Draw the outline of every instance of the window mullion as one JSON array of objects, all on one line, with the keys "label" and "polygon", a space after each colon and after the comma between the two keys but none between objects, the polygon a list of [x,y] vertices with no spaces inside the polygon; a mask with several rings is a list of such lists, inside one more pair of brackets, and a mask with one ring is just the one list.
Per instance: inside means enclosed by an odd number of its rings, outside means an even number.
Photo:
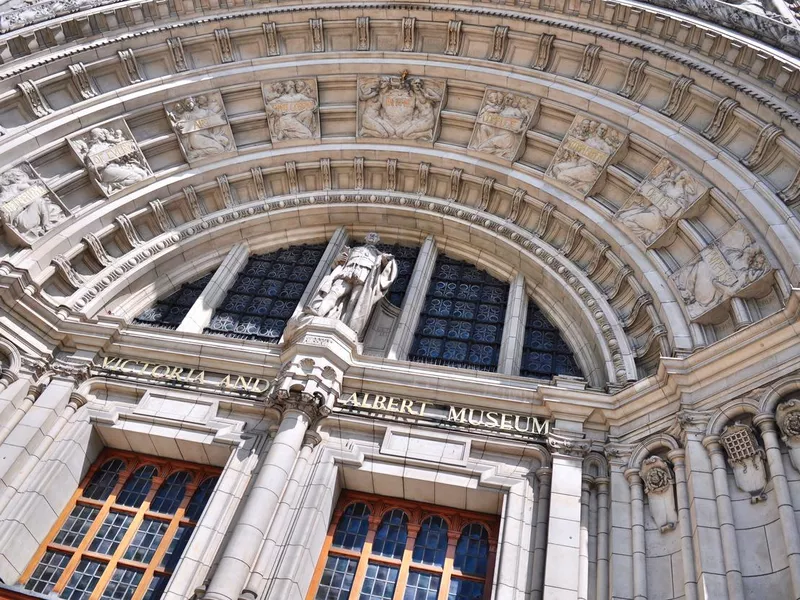
[{"label": "window mullion", "polygon": [[484,589],[483,600],[491,600],[492,595],[493,575],[494,577],[495,564],[497,549],[497,542],[496,537],[490,535],[489,542],[489,549],[487,557],[487,563],[486,576],[484,580]]},{"label": "window mullion", "polygon": [[381,520],[377,518],[373,513],[370,517],[369,527],[360,558],[356,570],[348,599],[351,600],[356,600],[359,596],[367,570],[375,536]]},{"label": "window mullion", "polygon": [[397,579],[393,600],[402,600],[407,582],[411,561],[416,540],[420,527],[420,523],[408,523],[407,528],[408,534],[402,560]]},{"label": "window mullion", "polygon": [[460,536],[460,531],[457,527],[456,529],[448,529],[448,544],[444,561],[439,592],[437,600],[446,600],[449,593],[450,583],[453,571],[454,560],[457,542]]}]

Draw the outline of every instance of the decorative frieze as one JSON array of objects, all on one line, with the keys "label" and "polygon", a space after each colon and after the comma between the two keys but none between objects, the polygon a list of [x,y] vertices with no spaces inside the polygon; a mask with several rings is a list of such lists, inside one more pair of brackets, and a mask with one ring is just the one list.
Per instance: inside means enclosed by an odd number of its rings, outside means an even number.
[{"label": "decorative frieze", "polygon": [[660,112],[666,116],[674,118],[683,107],[689,89],[695,81],[691,78],[681,75],[673,80],[671,86],[669,95],[665,103]]},{"label": "decorative frieze", "polygon": [[369,17],[364,16],[356,18],[356,50],[361,51],[366,51],[370,49],[370,28]]},{"label": "decorative frieze", "polygon": [[738,422],[725,428],[720,436],[720,441],[728,455],[728,462],[732,469],[737,487],[744,492],[750,494],[752,504],[767,499],[764,491],[768,483],[766,474],[765,453],[759,446],[752,429],[749,425]]},{"label": "decorative frieze", "polygon": [[618,94],[626,98],[634,98],[639,91],[644,78],[643,74],[645,69],[648,65],[648,61],[634,57],[629,64],[625,80]]},{"label": "decorative frieze", "polygon": [[448,23],[448,27],[445,51],[445,55],[455,56],[459,54],[461,43],[461,33],[462,21],[458,20],[450,20]]},{"label": "decorative frieze", "polygon": [[686,306],[690,318],[694,321],[705,322],[714,318],[714,310],[733,297],[743,297],[762,294],[772,286],[767,276],[773,271],[765,254],[741,222],[737,222],[731,228],[670,276]]},{"label": "decorative frieze", "polygon": [[117,52],[124,73],[131,85],[145,80],[140,71],[133,49],[126,49]]},{"label": "decorative frieze", "polygon": [[592,78],[595,72],[598,62],[598,57],[602,48],[598,45],[592,44],[588,44],[584,49],[581,63],[575,77],[576,80],[583,82],[589,82]]},{"label": "decorative frieze", "polygon": [[180,148],[186,160],[190,163],[235,152],[236,148],[231,128],[228,121],[220,91],[213,91],[164,104],[165,110],[172,127],[177,136]]},{"label": "decorative frieze", "polygon": [[262,89],[266,110],[272,144],[294,140],[320,139],[319,115],[319,105],[316,78],[275,81],[263,84]]},{"label": "decorative frieze", "polygon": [[539,37],[536,54],[530,68],[537,70],[546,71],[549,67],[553,45],[556,36],[552,34],[543,34]]},{"label": "decorative frieze", "polygon": [[675,529],[678,519],[675,501],[674,487],[675,481],[669,465],[658,456],[652,456],[644,461],[640,473],[644,486],[644,491],[647,497],[651,515],[662,533]]},{"label": "decorative frieze", "polygon": [[577,114],[547,170],[545,176],[559,182],[582,197],[590,194],[593,188],[605,174],[605,169],[623,150],[627,141],[627,135],[587,116]]},{"label": "decorative frieze", "polygon": [[412,17],[402,17],[402,42],[401,51],[408,52],[414,51],[416,38],[416,18]]},{"label": "decorative frieze", "polygon": [[469,149],[490,154],[509,161],[513,162],[524,152],[527,132],[537,114],[539,103],[537,99],[492,88],[487,88],[476,121],[468,147]]},{"label": "decorative frieze", "polygon": [[68,66],[69,71],[74,85],[80,95],[84,99],[88,99],[97,95],[97,92],[91,79],[89,76],[83,63],[79,62]]},{"label": "decorative frieze", "polygon": [[29,108],[36,118],[40,118],[51,114],[53,110],[41,94],[35,81],[24,81],[18,84],[18,88],[22,94]]},{"label": "decorative frieze", "polygon": [[325,44],[323,28],[323,20],[320,18],[313,18],[309,20],[309,25],[311,33],[311,48],[312,52],[325,52]]},{"label": "decorative frieze", "polygon": [[739,106],[739,102],[731,98],[722,98],[718,103],[711,121],[702,132],[703,136],[711,141],[716,141],[722,135],[730,121],[729,119],[734,110]]},{"label": "decorative frieze", "polygon": [[118,119],[93,128],[89,131],[68,138],[69,145],[86,169],[91,180],[105,196],[110,196],[151,176],[152,171],[124,119]]},{"label": "decorative frieze", "polygon": [[214,30],[214,34],[218,52],[222,63],[230,63],[235,61],[233,50],[230,38],[229,30],[226,28],[222,28]]},{"label": "decorative frieze", "polygon": [[446,84],[444,80],[415,77],[411,77],[405,72],[399,76],[358,77],[358,104],[357,133],[359,138],[401,139],[432,143],[438,135],[440,111],[446,95]]},{"label": "decorative frieze", "polygon": [[181,37],[173,37],[166,40],[172,57],[174,67],[176,72],[184,72],[190,69],[189,68],[184,52]]},{"label": "decorative frieze", "polygon": [[29,163],[24,162],[3,172],[0,176],[0,217],[7,239],[17,246],[28,246],[41,237],[71,214],[57,196]]},{"label": "decorative frieze", "polygon": [[759,132],[758,136],[754,145],[749,154],[741,160],[742,164],[751,170],[756,171],[766,163],[772,156],[776,148],[777,139],[785,133],[782,128],[772,124],[766,124]]},{"label": "decorative frieze", "polygon": [[262,24],[262,28],[264,34],[267,52],[267,56],[276,56],[280,55],[280,49],[278,41],[276,23],[271,21]]},{"label": "decorative frieze", "polygon": [[677,220],[686,217],[688,213],[699,207],[698,204],[706,195],[709,190],[685,169],[666,157],[662,157],[653,169],[639,185],[623,207],[615,214],[614,219],[633,233],[648,248],[667,245],[674,241]]},{"label": "decorative frieze", "polygon": [[494,27],[490,52],[488,58],[491,61],[502,62],[505,56],[507,46],[508,30],[509,30],[508,26],[498,26],[500,25]]}]

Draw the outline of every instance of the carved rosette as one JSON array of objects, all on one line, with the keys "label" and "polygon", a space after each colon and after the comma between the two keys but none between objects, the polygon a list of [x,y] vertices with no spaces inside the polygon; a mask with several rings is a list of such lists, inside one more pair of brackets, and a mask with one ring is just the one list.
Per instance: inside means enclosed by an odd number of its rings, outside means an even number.
[{"label": "carved rosette", "polygon": [[262,87],[262,92],[266,110],[271,139],[273,144],[298,140],[319,139],[320,135],[318,90],[315,78],[284,80],[265,83]]},{"label": "carved rosette", "polygon": [[236,148],[232,131],[228,121],[220,91],[213,91],[184,98],[164,105],[168,119],[177,136],[181,150],[187,161],[191,163],[207,158],[235,152]]},{"label": "carved rosette", "polygon": [[442,80],[409,76],[406,72],[398,76],[359,77],[357,86],[358,100],[357,123],[357,138],[396,139],[429,143],[434,142],[438,135],[440,112],[446,98],[446,82]]},{"label": "carved rosette", "polygon": [[728,462],[732,469],[737,487],[751,496],[751,502],[755,503],[767,499],[764,491],[767,485],[765,458],[764,450],[758,446],[757,440],[750,426],[738,422],[733,425],[726,427],[719,438],[728,456]]},{"label": "carved rosette", "polygon": [[627,142],[627,135],[601,122],[595,120],[585,115],[577,114],[554,156],[545,174],[546,177],[580,196],[582,198],[590,194],[605,175],[605,169],[623,153]]},{"label": "carved rosette", "polygon": [[771,278],[767,277],[773,270],[766,255],[741,222],[737,222],[728,231],[703,249],[686,264],[670,276],[686,306],[690,319],[699,322],[714,322],[716,315],[716,310],[733,297],[761,297],[771,289]]},{"label": "carved rosette", "polygon": [[644,485],[644,491],[648,499],[648,503],[652,517],[662,533],[675,529],[678,518],[675,501],[674,490],[674,478],[668,463],[657,456],[652,456],[644,461],[640,474]]},{"label": "carved rosette", "polygon": [[793,466],[796,470],[800,471],[800,400],[795,399],[791,399],[778,405],[776,412],[776,420],[784,441],[789,451],[789,456]]},{"label": "carved rosette", "polygon": [[0,221],[3,225],[7,238],[18,246],[30,245],[72,214],[29,163],[24,162],[3,172],[0,176]]},{"label": "carved rosette", "polygon": [[514,161],[524,152],[527,132],[537,113],[539,105],[538,99],[511,93],[487,87],[475,124],[468,149],[493,155],[505,160]]}]

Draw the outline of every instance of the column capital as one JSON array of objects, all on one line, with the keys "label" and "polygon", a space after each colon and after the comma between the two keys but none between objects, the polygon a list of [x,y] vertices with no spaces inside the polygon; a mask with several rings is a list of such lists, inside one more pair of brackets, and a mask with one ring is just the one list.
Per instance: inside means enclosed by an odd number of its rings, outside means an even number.
[{"label": "column capital", "polygon": [[606,493],[609,485],[610,485],[610,477],[595,477],[594,482],[596,486],[599,493]]},{"label": "column capital", "polygon": [[86,397],[82,394],[76,392],[72,392],[69,397],[68,406],[72,406],[76,411],[86,404],[88,401]]},{"label": "column capital", "polygon": [[702,445],[706,448],[709,454],[720,454],[724,455],[724,451],[720,442],[720,435],[709,435],[704,437],[702,441]]},{"label": "column capital", "polygon": [[683,466],[685,463],[686,450],[683,448],[678,448],[668,452],[667,457],[673,464],[675,466]]},{"label": "column capital", "polygon": [[549,467],[539,467],[535,472],[537,479],[539,479],[540,483],[549,483],[552,476],[552,469]]},{"label": "column capital", "polygon": [[626,479],[631,487],[637,486],[641,487],[643,482],[639,470],[635,468],[631,468],[624,471],[624,475]]},{"label": "column capital", "polygon": [[753,424],[756,425],[762,434],[770,432],[778,432],[776,417],[770,413],[760,413],[753,418]]},{"label": "column capital", "polygon": [[582,458],[591,450],[591,442],[581,438],[570,436],[556,434],[551,432],[547,439],[547,443],[552,453],[556,455],[567,456],[573,458]]},{"label": "column capital", "polygon": [[591,487],[595,485],[596,481],[595,477],[587,474],[582,474],[582,491],[589,491]]}]

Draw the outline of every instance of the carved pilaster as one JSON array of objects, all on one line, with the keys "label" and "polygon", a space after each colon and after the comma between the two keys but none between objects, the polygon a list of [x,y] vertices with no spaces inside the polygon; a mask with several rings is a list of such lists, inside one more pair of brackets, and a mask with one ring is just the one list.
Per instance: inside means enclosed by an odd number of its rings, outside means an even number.
[{"label": "carved pilaster", "polygon": [[276,56],[280,55],[280,49],[277,36],[276,24],[273,22],[262,23],[263,33],[264,33],[267,51],[267,56]]}]

